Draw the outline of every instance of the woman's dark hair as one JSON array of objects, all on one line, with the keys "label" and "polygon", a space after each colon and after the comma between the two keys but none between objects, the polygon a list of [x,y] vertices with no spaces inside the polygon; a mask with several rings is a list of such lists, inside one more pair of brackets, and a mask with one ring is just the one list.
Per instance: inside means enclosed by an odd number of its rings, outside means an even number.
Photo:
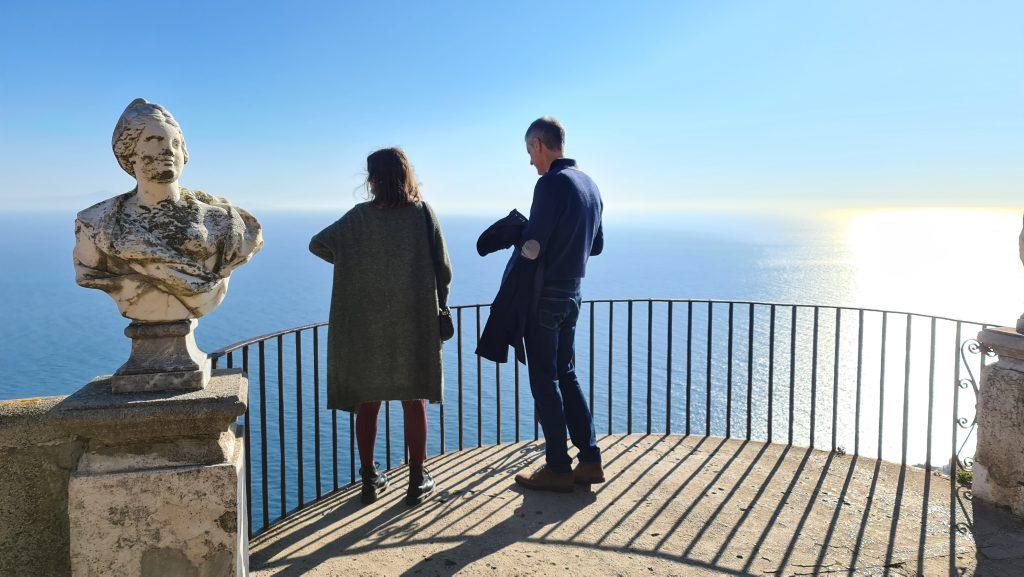
[{"label": "woman's dark hair", "polygon": [[367,176],[366,183],[369,189],[372,204],[384,208],[396,208],[420,201],[420,192],[414,176],[413,168],[403,150],[397,147],[379,149],[367,157]]}]

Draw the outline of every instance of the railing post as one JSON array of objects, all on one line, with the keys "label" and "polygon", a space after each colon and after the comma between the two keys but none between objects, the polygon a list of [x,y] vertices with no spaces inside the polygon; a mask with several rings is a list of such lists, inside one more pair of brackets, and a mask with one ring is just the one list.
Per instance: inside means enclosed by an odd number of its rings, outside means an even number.
[{"label": "railing post", "polygon": [[302,407],[303,403],[302,386],[302,348],[301,331],[295,331],[296,395],[296,447],[297,469],[297,487],[298,507],[301,508],[304,503],[304,460],[303,437],[303,418]]},{"label": "railing post", "polygon": [[267,423],[266,382],[266,372],[265,341],[260,340],[258,344],[258,374],[260,402],[259,406],[260,418],[260,453],[261,487],[261,511],[262,529],[269,525],[269,495],[268,486],[269,480]]},{"label": "railing post", "polygon": [[957,517],[958,471],[957,447],[958,443],[959,389],[961,364],[959,356],[960,352],[962,331],[962,323],[956,322],[955,342],[956,348],[954,352],[955,360],[953,372],[954,376],[952,407],[950,466],[949,501],[949,531],[950,537],[949,550],[949,569],[951,575],[955,575],[956,567],[956,540],[958,524]]},{"label": "railing post", "polygon": [[749,304],[748,329],[747,358],[747,381],[746,404],[746,420],[745,427],[747,440],[752,440],[752,413],[753,405],[752,401],[753,391],[753,369],[755,321],[755,314],[754,303]]},{"label": "railing post", "polygon": [[314,441],[315,463],[315,490],[318,499],[322,496],[321,466],[320,421],[319,365],[319,343],[317,327],[313,327],[313,372],[314,394]]},{"label": "railing post", "polygon": [[788,410],[788,429],[787,444],[792,445],[794,440],[795,398],[796,343],[797,329],[797,306],[793,305],[791,309],[790,348],[789,387]]},{"label": "railing post", "polygon": [[609,301],[609,321],[608,344],[608,434],[613,434],[613,394],[614,356],[614,301]]},{"label": "railing post", "polygon": [[589,340],[589,400],[588,398],[590,412],[592,416],[594,412],[595,380],[595,333],[594,329],[595,313],[595,306],[593,302],[589,302],[589,322],[588,326]]},{"label": "railing post", "polygon": [[[477,448],[482,446],[483,423],[482,418],[482,371],[482,358],[477,354],[476,359],[477,393]],[[481,332],[481,307],[476,305],[475,309],[476,335],[476,339],[475,343],[479,343]]]},{"label": "railing post", "polygon": [[279,456],[280,517],[287,516],[287,480],[286,457],[286,435],[284,399],[283,352],[283,335],[278,335],[276,340],[277,358],[277,390],[278,424]]},{"label": "railing post", "polygon": [[771,305],[770,309],[769,328],[769,346],[767,408],[766,439],[769,443],[773,443],[774,405],[774,389],[775,357],[776,305]]},{"label": "railing post", "polygon": [[651,434],[652,430],[652,405],[653,383],[652,375],[653,369],[653,301],[648,300],[648,323],[647,346],[647,388],[646,411],[647,418],[646,429],[647,434]]},{"label": "railing post", "polygon": [[463,308],[459,307],[456,311],[457,317],[456,333],[457,353],[457,400],[458,432],[458,449],[462,450],[464,446],[464,438],[463,433],[464,425],[463,402],[463,383],[464,379],[463,364],[462,320],[462,314]]},{"label": "railing post", "polygon": [[693,349],[692,345],[693,327],[693,301],[687,301],[687,332],[686,371],[686,387],[684,411],[684,415],[686,419],[685,428],[685,433],[687,436],[691,434],[691,416],[692,376],[692,357]]},{"label": "railing post", "polygon": [[512,362],[514,369],[514,386],[515,412],[514,416],[515,428],[515,442],[520,442],[520,374],[519,361],[513,356]]},{"label": "railing post", "polygon": [[495,397],[496,409],[495,422],[496,444],[502,444],[501,425],[501,382],[500,363],[495,363]]},{"label": "railing post", "polygon": [[672,424],[671,420],[672,410],[672,379],[673,373],[672,369],[673,349],[673,301],[669,300],[667,304],[668,309],[667,313],[668,317],[666,343],[666,419],[666,434],[672,434]]},{"label": "railing post", "polygon": [[841,330],[842,314],[842,308],[836,308],[834,335],[833,391],[832,396],[831,450],[835,451],[837,447],[838,439],[837,429],[838,425],[838,406],[840,371]]},{"label": "railing post", "polygon": [[708,304],[707,329],[706,348],[706,369],[705,392],[705,436],[711,436],[711,411],[713,363],[713,302],[709,301]]},{"label": "railing post", "polygon": [[633,379],[633,302],[631,299],[627,304],[627,390],[626,394],[627,412],[627,434],[632,434],[632,425],[633,419],[632,415]]},{"label": "railing post", "polygon": [[727,385],[726,402],[726,407],[725,438],[731,438],[732,434],[732,411],[733,389],[733,357],[734,335],[734,303],[730,302],[728,308],[727,352],[727,374],[726,381]]},{"label": "railing post", "polygon": [[810,415],[809,433],[810,435],[810,447],[816,447],[817,421],[817,381],[818,367],[819,333],[819,307],[815,306],[813,310],[812,345],[811,374]]}]

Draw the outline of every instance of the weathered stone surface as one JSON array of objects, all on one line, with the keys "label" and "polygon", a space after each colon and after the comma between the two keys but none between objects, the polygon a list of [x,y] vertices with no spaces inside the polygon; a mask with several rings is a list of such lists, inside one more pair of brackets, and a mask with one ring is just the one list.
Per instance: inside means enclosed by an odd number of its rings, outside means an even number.
[{"label": "weathered stone surface", "polygon": [[[125,332],[134,341],[130,360],[116,372],[113,391],[186,390],[204,387],[210,373],[193,337],[194,321],[215,309],[224,299],[232,271],[250,260],[263,244],[261,226],[253,216],[220,197],[180,187],[177,181],[188,158],[183,132],[169,111],[159,105],[137,98],[125,109],[117,123],[111,142],[119,165],[138,180],[135,189],[99,203],[78,213],[75,226],[76,243],[73,255],[77,284],[104,291],[113,298],[122,315],[134,321]],[[138,376],[161,373],[173,373],[151,378]]]},{"label": "weathered stone surface", "polygon": [[78,463],[77,472],[84,474],[94,474],[130,471],[142,468],[151,469],[195,465],[212,465],[230,461],[235,450],[234,435],[231,431],[226,431],[217,438],[184,438],[162,442],[133,443],[114,446],[97,443],[90,444],[88,452],[84,453]]},{"label": "weathered stone surface", "polygon": [[[70,397],[53,397],[0,402],[0,576],[65,576],[71,573],[68,501],[70,474],[96,477],[128,475],[141,469],[157,476],[157,471],[191,471],[206,479],[222,478],[218,483],[235,483],[230,492],[236,506],[213,517],[211,523],[221,533],[232,533],[237,539],[228,551],[238,556],[227,565],[243,569],[248,562],[244,508],[239,514],[237,504],[245,501],[244,476],[240,473],[242,445],[231,429],[234,422],[245,410],[247,383],[239,370],[216,371],[207,389],[185,393],[153,393],[128,396],[112,394],[108,377],[97,379]],[[165,557],[159,551],[146,556],[147,567]],[[219,567],[218,561],[207,566]]]},{"label": "weathered stone surface", "polygon": [[112,392],[119,393],[186,390],[197,390],[203,388],[209,380],[211,365],[207,355],[197,347],[194,332],[197,322],[193,319],[161,323],[145,323],[133,322],[125,330],[125,335],[132,339],[132,351],[129,359],[115,374],[111,380]]},{"label": "weathered stone surface", "polygon": [[84,449],[84,444],[55,425],[51,411],[64,397],[50,397],[0,402],[0,576],[65,576],[70,573],[69,534],[67,511],[67,487],[70,474]]},{"label": "weathered stone surface", "polygon": [[72,475],[69,485],[68,510],[71,532],[71,568],[74,576],[136,577],[155,575],[165,576],[230,577],[236,574],[239,548],[238,519],[240,515],[238,489],[244,446],[241,437],[233,437],[234,450],[228,463],[200,466],[154,467],[148,456],[124,457],[122,465],[126,470],[117,472],[98,472],[80,469]]},{"label": "weathered stone surface", "polygon": [[244,412],[247,400],[247,382],[240,369],[223,369],[214,372],[207,387],[199,391],[138,393],[130,395],[119,395],[111,392],[110,377],[99,377],[60,403],[54,410],[64,427],[82,437],[89,439],[91,445],[109,445],[116,446],[151,443],[184,438],[198,438],[217,439]]},{"label": "weathered stone surface", "polygon": [[247,562],[247,530],[244,511],[245,490],[242,470],[244,443],[235,420],[246,410],[247,382],[239,369],[216,370],[205,389],[180,393],[136,393],[124,396],[112,392],[109,378],[99,378],[53,408],[53,413],[65,428],[84,441],[84,450],[68,483],[68,509],[72,574],[79,576],[195,575],[201,577],[244,575]]},{"label": "weathered stone surface", "polygon": [[975,497],[1002,506],[1008,507],[1017,515],[1024,516],[1024,359],[1024,336],[1017,334],[1012,328],[985,329],[978,335],[982,344],[994,350],[999,357],[997,362],[987,366],[982,371],[977,408],[978,437],[974,467],[973,490]]},{"label": "weathered stone surface", "polygon": [[999,358],[999,363],[1002,368],[1024,372],[1024,335],[1017,333],[1014,329],[1006,327],[993,327],[982,330],[976,338],[987,348],[993,351]]},{"label": "weathered stone surface", "polygon": [[122,375],[117,373],[110,378],[112,392],[121,394],[125,393],[146,392],[181,391],[201,390],[209,380],[211,367],[208,360],[200,369],[187,371],[163,371],[155,373]]},{"label": "weathered stone surface", "polygon": [[67,432],[62,429],[52,413],[53,409],[59,406],[67,398],[63,396],[54,396],[0,401],[0,448],[21,448],[31,445],[59,442],[67,438]]},{"label": "weathered stone surface", "polygon": [[188,157],[183,133],[171,113],[161,106],[138,98],[125,109],[117,123],[112,139],[115,156],[123,169],[138,180],[134,190],[99,203],[79,213],[76,223],[76,244],[74,255],[77,282],[82,286],[105,291],[114,299],[123,316],[139,321],[160,322],[199,318],[216,308],[225,296],[231,271],[249,260],[263,245],[261,226],[251,215],[222,198],[179,187],[178,180]]}]

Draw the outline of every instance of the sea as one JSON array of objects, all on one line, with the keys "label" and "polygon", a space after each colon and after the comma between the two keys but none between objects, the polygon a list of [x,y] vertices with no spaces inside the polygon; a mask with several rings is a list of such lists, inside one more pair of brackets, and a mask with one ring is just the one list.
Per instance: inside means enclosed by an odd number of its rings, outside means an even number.
[{"label": "sea", "polygon": [[[1021,210],[985,208],[880,208],[852,210],[765,212],[735,211],[606,214],[604,253],[591,259],[583,285],[584,300],[638,300],[630,303],[583,305],[577,339],[577,373],[593,404],[597,433],[661,431],[742,435],[862,453],[911,464],[949,462],[953,395],[959,395],[969,424],[974,401],[959,381],[976,373],[979,360],[961,359],[955,320],[961,320],[961,341],[975,336],[981,325],[1013,325],[1024,310],[1024,271],[1019,250]],[[0,213],[0,299],[6,303],[0,352],[0,400],[72,394],[96,376],[112,373],[128,357],[127,323],[106,294],[76,286],[71,256],[74,243],[74,212]],[[511,364],[478,363],[472,351],[478,313],[486,322],[486,307],[496,294],[508,252],[479,257],[474,247],[479,234],[505,211],[489,215],[449,215],[439,214],[454,272],[450,304],[486,306],[463,310],[461,358],[452,342],[445,344],[445,441],[441,446],[438,405],[431,406],[431,453],[535,435],[525,368],[517,381]],[[225,303],[198,323],[197,341],[208,352],[251,337],[328,319],[331,267],[308,252],[309,238],[341,215],[337,213],[256,213],[264,228],[265,248],[233,274]],[[297,507],[297,468],[313,462],[311,375],[305,375],[305,447],[297,451],[292,366],[284,372],[288,396],[278,405],[275,367],[268,365],[266,390],[261,392],[252,373],[250,403],[267,403],[267,422],[252,414],[251,435],[267,429],[267,488],[273,504],[286,481],[283,509]],[[325,416],[320,422],[323,491],[351,479],[347,413],[339,413],[333,422]],[[392,443],[379,457],[383,464],[401,462],[401,408],[395,405],[389,415]],[[260,503],[263,464],[254,452],[252,490]],[[254,509],[255,528],[280,514]],[[285,454],[279,450],[278,411],[285,425]],[[316,492],[315,480],[305,474],[304,501]],[[289,336],[283,356],[291,362],[295,348]],[[955,442],[971,443],[968,425]],[[268,364],[276,361],[273,341],[267,347]],[[516,422],[514,395],[523,406]],[[307,350],[303,372],[312,371]]]}]

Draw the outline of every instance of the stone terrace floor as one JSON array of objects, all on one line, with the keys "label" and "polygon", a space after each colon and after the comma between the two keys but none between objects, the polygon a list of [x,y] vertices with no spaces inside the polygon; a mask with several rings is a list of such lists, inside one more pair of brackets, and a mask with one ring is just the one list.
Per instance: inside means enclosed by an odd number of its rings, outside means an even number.
[{"label": "stone terrace floor", "polygon": [[[523,443],[468,450],[433,458],[427,466],[439,484],[435,498],[412,510],[404,505],[405,470],[398,469],[384,498],[369,507],[360,505],[357,488],[341,491],[257,539],[250,550],[253,575],[419,576],[454,575],[667,575],[690,576],[723,575],[948,575],[950,570],[949,477],[888,463],[800,448],[710,437],[630,435],[602,438],[608,482],[567,495],[521,491],[511,479],[515,472],[535,466],[544,456],[538,443]],[[1024,576],[1024,526],[1001,511],[974,504],[974,533],[957,537],[953,561],[957,575]]]}]

